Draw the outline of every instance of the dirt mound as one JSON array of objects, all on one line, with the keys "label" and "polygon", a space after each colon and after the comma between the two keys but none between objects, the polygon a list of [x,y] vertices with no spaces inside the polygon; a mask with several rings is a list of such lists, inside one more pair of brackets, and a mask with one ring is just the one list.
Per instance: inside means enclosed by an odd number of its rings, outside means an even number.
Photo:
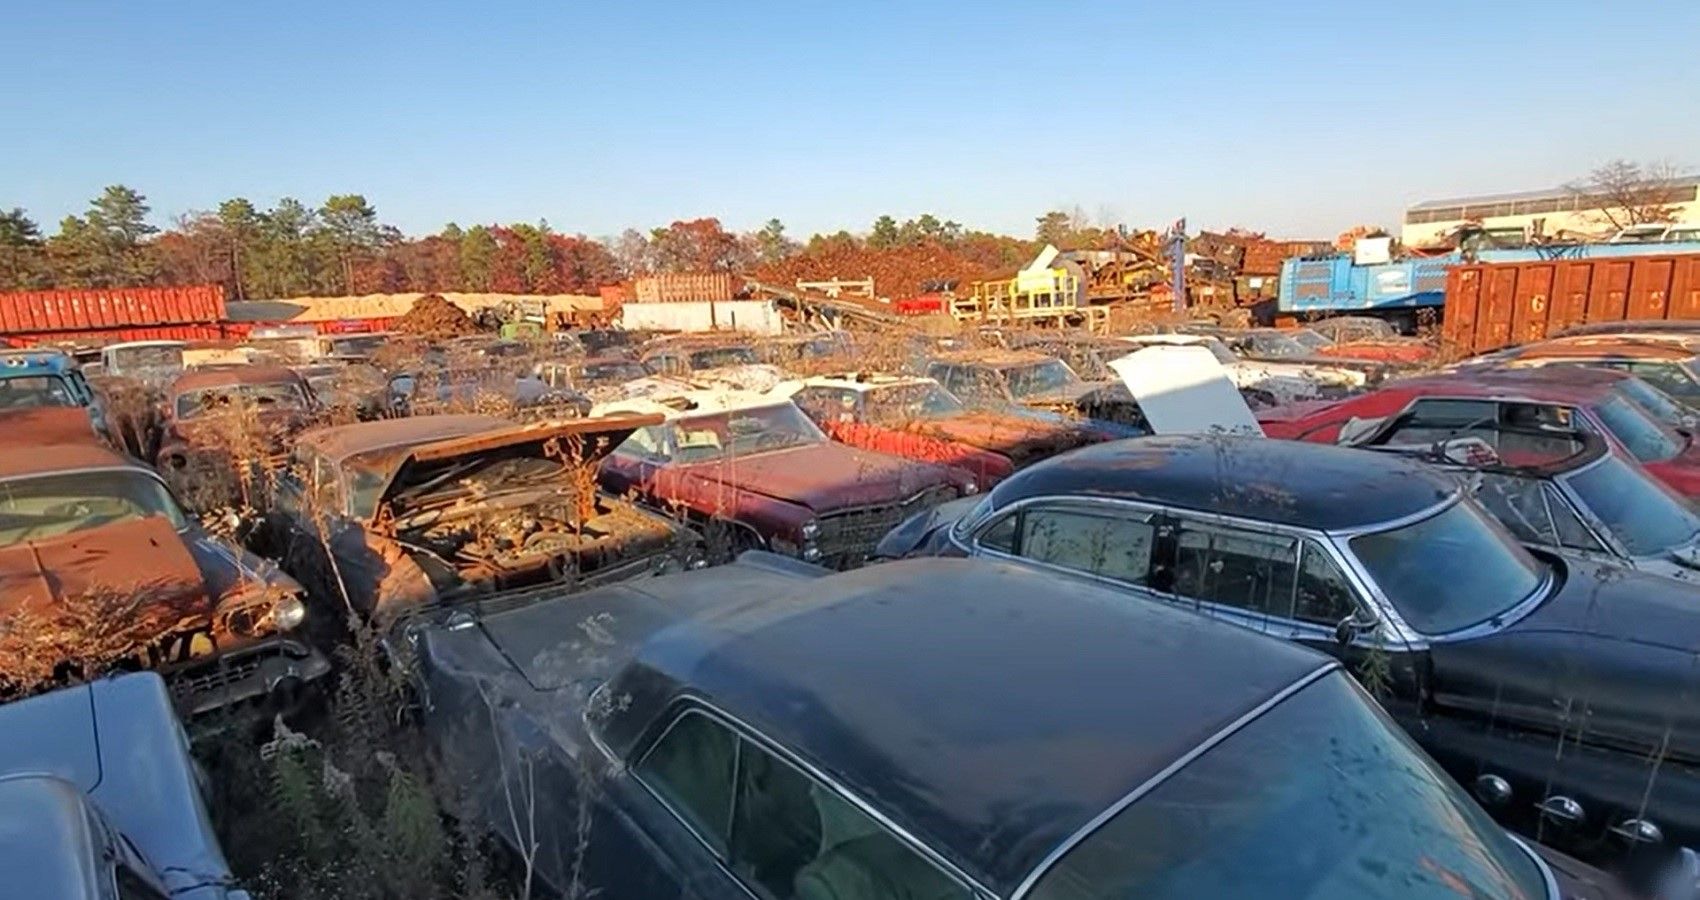
[{"label": "dirt mound", "polygon": [[408,312],[398,319],[393,327],[393,331],[427,337],[452,337],[478,333],[479,329],[473,319],[457,306],[438,294],[432,293],[419,298]]}]

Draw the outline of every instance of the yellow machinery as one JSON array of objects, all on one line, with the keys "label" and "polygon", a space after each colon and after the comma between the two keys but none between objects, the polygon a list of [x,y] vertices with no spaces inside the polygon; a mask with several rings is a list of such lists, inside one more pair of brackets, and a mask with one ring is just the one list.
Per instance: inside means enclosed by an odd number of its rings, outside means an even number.
[{"label": "yellow machinery", "polygon": [[1062,267],[1051,267],[1058,254],[1056,247],[1048,246],[1012,279],[974,283],[971,292],[951,298],[950,312],[956,320],[1003,324],[1027,322],[1060,326],[1084,325],[1095,330],[1108,319],[1107,308],[1085,305],[1079,277]]}]

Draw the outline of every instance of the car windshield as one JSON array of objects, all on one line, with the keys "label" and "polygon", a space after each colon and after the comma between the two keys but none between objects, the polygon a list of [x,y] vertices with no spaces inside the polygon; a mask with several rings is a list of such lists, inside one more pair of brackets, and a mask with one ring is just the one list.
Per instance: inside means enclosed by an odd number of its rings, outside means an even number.
[{"label": "car windshield", "polygon": [[1544,567],[1473,502],[1459,500],[1437,514],[1398,528],[1354,536],[1349,542],[1352,551],[1407,624],[1424,634],[1445,634],[1485,622],[1508,611],[1539,588],[1546,574]]},{"label": "car windshield", "polygon": [[0,409],[22,409],[42,407],[67,407],[79,405],[67,383],[58,376],[45,375],[41,376],[17,376],[0,379]]},{"label": "car windshield", "polygon": [[946,417],[962,412],[965,408],[963,403],[935,382],[924,382],[885,387],[868,393],[866,399],[866,416],[871,423],[880,424]]},{"label": "car windshield", "polygon": [[174,346],[152,346],[112,349],[108,350],[108,369],[117,372],[148,369],[182,369],[182,347]]},{"label": "car windshield", "polygon": [[746,347],[727,347],[694,351],[690,355],[690,365],[693,370],[709,369],[739,365],[753,365],[761,363],[754,351]]},{"label": "car windshield", "polygon": [[826,442],[826,437],[815,424],[791,402],[775,405],[681,418],[671,424],[676,460],[687,463],[742,456]]},{"label": "car windshield", "polygon": [[1289,897],[1328,900],[1371,897],[1530,900],[1547,896],[1547,882],[1539,865],[1411,741],[1344,673],[1334,672],[1305,687],[1185,765],[1107,821],[1066,854],[1034,885],[1032,900],[1102,900]]},{"label": "car windshield", "polygon": [[176,530],[187,526],[186,518],[164,485],[148,473],[122,469],[42,475],[0,481],[0,547],[86,530],[117,522],[156,516],[167,519]]},{"label": "car windshield", "polygon": [[368,335],[367,336],[336,338],[330,341],[332,355],[344,357],[368,357],[384,344],[386,340],[384,336]]},{"label": "car windshield", "polygon": [[1657,420],[1673,428],[1683,427],[1691,418],[1693,414],[1687,411],[1662,390],[1640,377],[1629,377],[1618,383],[1616,390],[1652,415]]},{"label": "car windshield", "polygon": [[1284,334],[1265,333],[1250,335],[1248,343],[1250,351],[1254,355],[1265,357],[1300,357],[1310,355],[1310,348],[1292,337]]},{"label": "car windshield", "polygon": [[1292,339],[1309,350],[1314,350],[1324,347],[1331,346],[1334,342],[1324,335],[1311,329],[1297,329],[1292,332]]},{"label": "car windshield", "polygon": [[635,361],[618,360],[602,362],[587,363],[577,368],[578,380],[587,385],[609,384],[644,378],[650,374],[646,367]]},{"label": "car windshield", "polygon": [[180,421],[201,416],[235,412],[245,405],[260,411],[305,409],[306,400],[298,385],[291,383],[270,383],[221,386],[185,393],[176,397],[175,414]]},{"label": "car windshield", "polygon": [[1591,513],[1602,522],[1632,556],[1660,555],[1693,543],[1700,534],[1700,518],[1680,496],[1638,468],[1609,453],[1598,462],[1563,478]]},{"label": "car windshield", "polygon": [[1636,361],[1628,364],[1629,370],[1658,390],[1685,403],[1700,404],[1700,383],[1691,360],[1687,362],[1673,361]]},{"label": "car windshield", "polygon": [[1649,462],[1665,460],[1675,456],[1683,447],[1683,439],[1677,433],[1655,421],[1647,412],[1620,395],[1616,395],[1592,407],[1608,431],[1640,462]]},{"label": "car windshield", "polygon": [[1069,389],[1079,383],[1077,376],[1061,360],[1051,359],[1036,363],[1009,367],[1004,372],[1011,395],[1018,398],[1025,398],[1057,393]]}]

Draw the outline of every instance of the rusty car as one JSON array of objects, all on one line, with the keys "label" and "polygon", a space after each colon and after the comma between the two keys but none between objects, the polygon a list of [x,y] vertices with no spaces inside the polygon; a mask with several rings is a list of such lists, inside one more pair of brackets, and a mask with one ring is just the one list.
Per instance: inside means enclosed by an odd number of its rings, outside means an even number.
[{"label": "rusty car", "polygon": [[1146,431],[1144,416],[1124,385],[1107,376],[1091,381],[1083,380],[1069,365],[1053,355],[1023,350],[980,349],[940,353],[927,363],[923,372],[971,407],[996,409],[1025,408],[1080,420],[1107,438],[1135,436]]},{"label": "rusty car", "polygon": [[983,488],[992,486],[1019,467],[1102,437],[1082,421],[1032,414],[1020,408],[970,408],[931,378],[854,372],[818,376],[782,384],[773,393],[790,398],[835,440],[854,446],[968,469]]},{"label": "rusty car", "polygon": [[484,415],[437,415],[330,426],[307,431],[296,440],[292,466],[278,481],[266,537],[291,571],[324,598],[343,598],[359,615],[389,621],[422,608],[548,584],[591,585],[701,564],[698,536],[676,521],[596,489],[596,461],[636,430],[660,423],[660,417],[601,417],[521,425]]},{"label": "rusty car", "polygon": [[[1130,603],[1107,587],[981,560],[912,560],[837,574],[762,552],[723,567],[601,589],[483,617],[474,627],[432,627],[417,634],[427,738],[467,796],[471,823],[534,861],[538,885],[567,895],[583,883],[620,898],[852,900],[1079,900],[1083,898],[1479,898],[1627,900],[1617,880],[1557,852],[1514,838],[1397,727],[1341,665],[1323,655],[1164,605]],[[594,654],[581,650],[586,630],[599,636]]]},{"label": "rusty car", "polygon": [[186,370],[166,387],[160,409],[160,441],[152,459],[180,499],[197,512],[222,507],[255,506],[252,486],[267,468],[280,463],[287,454],[287,440],[315,416],[320,406],[306,379],[295,370],[278,365],[256,364]]},{"label": "rusty car", "polygon": [[1700,347],[1694,338],[1674,339],[1667,335],[1648,337],[1632,335],[1589,335],[1552,339],[1524,345],[1486,355],[1479,362],[1502,367],[1582,366],[1609,368],[1628,372],[1642,379],[1690,409],[1700,411]]},{"label": "rusty car", "polygon": [[385,394],[388,414],[398,416],[426,415],[496,409],[506,412],[556,418],[586,414],[592,404],[584,395],[569,387],[552,387],[529,373],[529,365],[521,366],[526,374],[514,374],[517,364],[504,368],[459,367],[417,370],[390,374]]},{"label": "rusty car", "polygon": [[[749,549],[770,549],[813,562],[847,567],[862,561],[883,532],[912,513],[980,489],[973,475],[960,469],[835,443],[791,401],[769,395],[727,390],[701,390],[666,397],[618,401],[597,407],[602,413],[660,415],[665,422],[638,429],[602,461],[601,482],[610,493],[634,496],[655,506],[685,515],[708,530],[712,549],[724,554]],[[726,532],[723,544],[714,540],[722,527]]]},{"label": "rusty car", "polygon": [[1584,429],[1603,438],[1612,448],[1636,460],[1657,478],[1688,498],[1700,497],[1700,450],[1689,433],[1667,417],[1679,414],[1669,398],[1649,408],[1646,394],[1658,400],[1658,392],[1626,373],[1584,368],[1541,368],[1529,370],[1486,369],[1433,375],[1385,383],[1377,390],[1338,402],[1299,404],[1259,412],[1259,421],[1268,436],[1322,443],[1348,443],[1389,416],[1401,416],[1437,441],[1468,436],[1472,430],[1498,423]]},{"label": "rusty car", "polygon": [[89,433],[111,442],[111,431],[103,400],[86,379],[72,356],[60,351],[7,351],[0,354],[0,430],[33,432],[33,428],[18,424],[17,416],[30,414],[45,425],[50,420],[55,423],[49,428],[54,434]]},{"label": "rusty car", "polygon": [[274,565],[204,531],[186,513],[157,473],[101,445],[81,444],[0,447],[0,600],[7,628],[0,635],[0,669],[16,691],[72,674],[90,677],[112,669],[142,666],[162,672],[188,715],[269,697],[290,703],[301,686],[327,673],[328,661],[296,635],[307,616],[300,585]]}]

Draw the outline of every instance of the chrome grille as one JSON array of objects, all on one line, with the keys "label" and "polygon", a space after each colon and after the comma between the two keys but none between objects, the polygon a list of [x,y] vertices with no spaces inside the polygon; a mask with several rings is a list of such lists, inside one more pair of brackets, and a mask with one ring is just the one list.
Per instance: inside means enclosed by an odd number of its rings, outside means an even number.
[{"label": "chrome grille", "polygon": [[893,528],[912,515],[955,498],[956,492],[948,486],[938,486],[921,492],[899,503],[856,508],[829,513],[820,517],[820,532],[817,543],[825,562],[843,565],[859,563],[867,557],[881,538]]}]

